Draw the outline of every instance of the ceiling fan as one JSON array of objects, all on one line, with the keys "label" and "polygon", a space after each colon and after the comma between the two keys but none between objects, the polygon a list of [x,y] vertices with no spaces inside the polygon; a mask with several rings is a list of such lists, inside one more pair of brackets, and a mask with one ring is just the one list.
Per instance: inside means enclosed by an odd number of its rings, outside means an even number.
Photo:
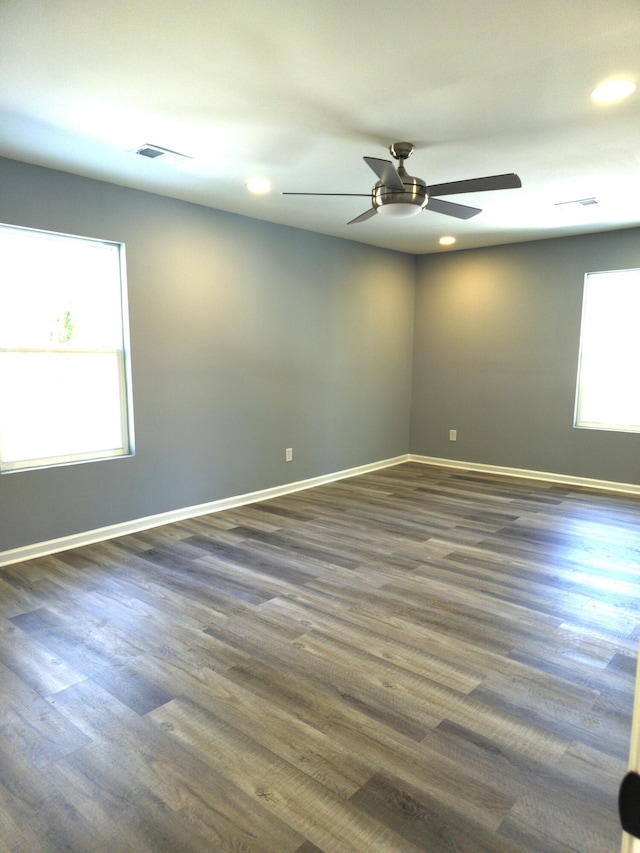
[{"label": "ceiling fan", "polygon": [[390,153],[400,163],[397,167],[390,161],[372,157],[363,158],[379,179],[374,185],[370,193],[312,193],[286,192],[282,195],[362,196],[371,198],[372,207],[346,224],[355,224],[366,220],[378,213],[397,218],[406,218],[427,210],[465,220],[480,213],[482,209],[443,200],[439,196],[517,188],[522,186],[520,178],[513,173],[428,185],[422,179],[411,176],[405,170],[404,163],[413,152],[414,144],[406,142],[396,142],[389,146]]}]

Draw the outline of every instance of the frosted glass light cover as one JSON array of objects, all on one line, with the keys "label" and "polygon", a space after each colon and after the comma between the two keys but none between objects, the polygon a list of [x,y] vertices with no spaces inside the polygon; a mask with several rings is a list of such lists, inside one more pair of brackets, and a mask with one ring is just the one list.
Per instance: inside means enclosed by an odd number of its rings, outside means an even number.
[{"label": "frosted glass light cover", "polygon": [[396,218],[406,218],[417,215],[422,212],[422,208],[418,205],[410,203],[398,202],[397,203],[382,205],[377,208],[377,212],[380,214]]}]

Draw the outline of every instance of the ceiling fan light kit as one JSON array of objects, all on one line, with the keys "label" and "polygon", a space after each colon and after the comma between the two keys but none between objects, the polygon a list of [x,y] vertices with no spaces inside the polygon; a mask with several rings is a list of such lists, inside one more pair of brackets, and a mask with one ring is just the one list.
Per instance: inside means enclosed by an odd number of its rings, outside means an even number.
[{"label": "ceiling fan light kit", "polygon": [[422,212],[423,207],[419,206],[414,203],[409,203],[401,201],[396,201],[384,204],[376,207],[377,212],[386,216],[397,218],[406,218],[414,216]]},{"label": "ceiling fan light kit", "polygon": [[[438,196],[518,188],[522,186],[520,179],[516,174],[512,173],[431,185],[427,185],[423,179],[408,175],[403,163],[413,153],[414,145],[408,142],[396,142],[389,146],[390,153],[400,164],[396,167],[391,161],[370,157],[363,158],[378,178],[371,191],[371,208],[346,224],[362,223],[377,213],[393,218],[403,219],[412,217],[426,210],[464,220],[479,214],[481,209],[444,200]],[[359,196],[364,194],[354,193],[288,193],[283,195],[324,195]]]}]

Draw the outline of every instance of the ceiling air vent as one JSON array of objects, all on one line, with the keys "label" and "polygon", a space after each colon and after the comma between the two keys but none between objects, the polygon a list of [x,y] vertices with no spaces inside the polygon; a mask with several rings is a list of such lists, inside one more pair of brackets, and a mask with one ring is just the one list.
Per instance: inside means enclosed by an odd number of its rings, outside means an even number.
[{"label": "ceiling air vent", "polygon": [[135,152],[139,155],[153,159],[153,158],[162,157],[166,152],[161,149],[149,145],[145,145]]},{"label": "ceiling air vent", "polygon": [[193,158],[186,155],[156,145],[146,144],[135,150],[135,153],[149,159],[162,159],[164,162],[176,164],[185,162]]},{"label": "ceiling air vent", "polygon": [[555,206],[560,207],[567,205],[574,205],[576,204],[584,207],[598,204],[596,197],[590,197],[586,198],[563,202],[554,204]]}]

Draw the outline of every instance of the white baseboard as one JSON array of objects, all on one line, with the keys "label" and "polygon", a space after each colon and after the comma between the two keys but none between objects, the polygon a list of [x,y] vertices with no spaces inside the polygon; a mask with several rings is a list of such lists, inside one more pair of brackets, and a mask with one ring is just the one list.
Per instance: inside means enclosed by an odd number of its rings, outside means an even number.
[{"label": "white baseboard", "polygon": [[266,500],[395,465],[408,461],[409,455],[405,455],[300,481],[289,483],[263,490],[178,509],[64,537],[0,552],[0,567],[40,557],[161,526],[166,524]]},{"label": "white baseboard", "polygon": [[408,461],[417,462],[422,464],[453,468],[479,472],[484,472],[511,477],[531,479],[556,483],[562,485],[572,485],[604,491],[610,491],[635,495],[640,495],[640,485],[636,484],[601,480],[561,474],[514,468],[440,458],[409,454]]},{"label": "white baseboard", "polygon": [[170,523],[262,501],[410,461],[422,464],[496,474],[505,476],[536,480],[636,495],[640,495],[640,485],[615,482],[551,473],[410,454],[397,457],[267,489],[174,510],[64,537],[0,552],[0,567],[134,533]]}]

